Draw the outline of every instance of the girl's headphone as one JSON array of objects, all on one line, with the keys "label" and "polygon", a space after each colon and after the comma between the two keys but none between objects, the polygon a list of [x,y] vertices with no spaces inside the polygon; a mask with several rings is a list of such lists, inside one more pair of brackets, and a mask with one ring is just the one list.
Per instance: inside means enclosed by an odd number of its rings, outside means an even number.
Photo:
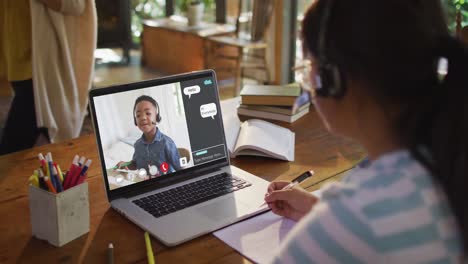
[{"label": "girl's headphone", "polygon": [[316,93],[318,96],[327,97],[329,96],[338,98],[344,95],[345,91],[345,79],[343,73],[338,66],[338,65],[329,60],[326,56],[326,42],[327,26],[329,22],[330,18],[330,14],[333,7],[333,0],[321,0],[325,2],[324,12],[321,21],[321,29],[319,33],[318,54],[318,75],[316,81]]}]

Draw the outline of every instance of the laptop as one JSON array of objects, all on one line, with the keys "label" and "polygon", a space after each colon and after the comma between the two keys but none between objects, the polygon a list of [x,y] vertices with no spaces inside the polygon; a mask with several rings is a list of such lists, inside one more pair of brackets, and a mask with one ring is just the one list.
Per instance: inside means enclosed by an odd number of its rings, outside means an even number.
[{"label": "laptop", "polygon": [[262,205],[269,182],[231,165],[224,132],[215,73],[211,69],[138,82],[91,90],[89,94],[91,112],[103,175],[104,187],[111,207],[168,246],[177,245],[267,210],[267,206]]}]

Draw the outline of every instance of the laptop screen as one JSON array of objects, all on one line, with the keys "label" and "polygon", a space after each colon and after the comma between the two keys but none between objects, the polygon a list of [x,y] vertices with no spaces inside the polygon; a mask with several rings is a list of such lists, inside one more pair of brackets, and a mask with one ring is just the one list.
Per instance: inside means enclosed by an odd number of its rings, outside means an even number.
[{"label": "laptop screen", "polygon": [[132,84],[92,90],[90,94],[90,100],[96,134],[106,186],[108,191],[128,188],[143,182],[156,182],[160,179],[171,177],[223,159],[227,160],[227,153],[215,77],[212,71],[201,72],[175,76]]}]

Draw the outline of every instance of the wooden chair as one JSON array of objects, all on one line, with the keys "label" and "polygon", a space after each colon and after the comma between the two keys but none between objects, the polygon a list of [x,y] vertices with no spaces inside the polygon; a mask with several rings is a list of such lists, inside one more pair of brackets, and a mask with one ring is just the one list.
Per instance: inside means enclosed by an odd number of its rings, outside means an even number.
[{"label": "wooden chair", "polygon": [[[222,72],[234,72],[235,84],[235,95],[239,94],[242,84],[242,78],[244,78],[246,69],[258,69],[263,71],[265,75],[264,82],[267,83],[271,80],[267,65],[266,52],[267,44],[265,40],[265,34],[270,23],[273,12],[274,4],[274,0],[253,0],[253,6],[252,15],[250,21],[250,32],[243,32],[240,30],[241,24],[241,15],[243,7],[242,5],[243,1],[239,0],[238,11],[236,22],[236,30],[234,36],[218,36],[209,38],[210,47],[208,54],[209,58],[205,59],[211,64],[207,67],[213,67],[217,73]],[[259,80],[258,75],[253,78]]]}]

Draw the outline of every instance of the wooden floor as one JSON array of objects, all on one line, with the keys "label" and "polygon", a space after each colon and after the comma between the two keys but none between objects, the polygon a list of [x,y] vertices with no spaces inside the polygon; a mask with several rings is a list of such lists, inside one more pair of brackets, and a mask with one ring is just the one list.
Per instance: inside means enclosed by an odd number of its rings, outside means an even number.
[{"label": "wooden floor", "polygon": [[[100,88],[120,84],[133,82],[160,77],[165,75],[164,73],[158,72],[141,66],[140,59],[140,50],[132,50],[130,54],[130,61],[128,65],[110,62],[102,63],[98,60],[97,61],[95,69],[95,76],[93,82],[93,87]],[[12,99],[11,96],[0,96],[0,138],[2,134],[3,128],[5,124]],[[234,87],[227,85],[220,89],[220,96],[221,100],[233,97],[235,92]],[[90,118],[87,116],[84,122],[81,135],[87,135],[93,132],[93,130]],[[117,50],[106,50],[102,53],[104,57],[112,57],[107,61],[121,57],[121,50],[115,49]]]}]

